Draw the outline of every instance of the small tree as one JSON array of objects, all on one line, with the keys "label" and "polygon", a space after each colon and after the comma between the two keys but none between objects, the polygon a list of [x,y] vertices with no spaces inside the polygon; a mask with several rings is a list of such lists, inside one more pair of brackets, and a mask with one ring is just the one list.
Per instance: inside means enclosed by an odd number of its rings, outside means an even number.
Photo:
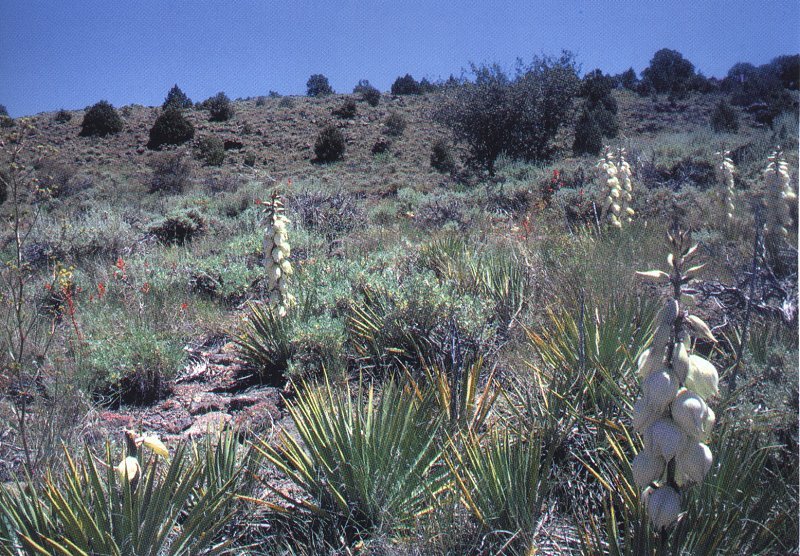
[{"label": "small tree", "polygon": [[85,114],[81,126],[80,136],[103,136],[120,132],[123,128],[123,121],[117,112],[111,104],[103,100],[92,106]]},{"label": "small tree", "polygon": [[225,157],[224,143],[220,138],[212,136],[205,136],[200,139],[196,146],[196,157],[211,166],[221,166]]},{"label": "small tree", "polygon": [[321,74],[312,74],[307,82],[307,95],[311,97],[320,97],[329,95],[335,93],[329,82],[327,77]]},{"label": "small tree", "polygon": [[150,131],[149,140],[147,147],[150,149],[157,149],[166,144],[173,145],[178,145],[190,140],[194,137],[194,126],[186,119],[181,110],[173,105],[168,105],[167,109],[158,117]]},{"label": "small tree", "polygon": [[328,126],[320,132],[315,142],[314,149],[316,157],[316,161],[323,163],[333,162],[342,158],[345,151],[345,140],[341,131],[334,126]]},{"label": "small tree", "polygon": [[193,103],[185,93],[175,84],[169,91],[161,108],[165,109],[172,107],[179,109],[185,109],[193,107]]},{"label": "small tree", "polygon": [[204,104],[209,110],[211,121],[226,121],[233,117],[234,111],[230,99],[226,96],[224,92],[219,92],[218,94],[206,100]]},{"label": "small tree", "polygon": [[619,82],[622,87],[629,90],[634,91],[636,90],[639,80],[636,73],[632,67],[619,75]]},{"label": "small tree", "polygon": [[710,123],[713,131],[717,133],[724,132],[737,132],[739,128],[739,121],[738,116],[734,108],[729,105],[724,99],[721,99],[712,112],[710,119]]},{"label": "small tree", "polygon": [[695,69],[693,64],[684,58],[680,52],[664,48],[656,52],[650,62],[650,66],[642,72],[643,81],[647,87],[658,93],[667,93],[680,94],[688,90],[690,81],[695,75]]},{"label": "small tree", "polygon": [[0,116],[4,116],[8,118],[9,114],[5,105],[0,104]]},{"label": "small tree", "polygon": [[410,74],[406,74],[405,76],[397,78],[391,87],[391,94],[396,95],[416,95],[421,93],[420,85]]},{"label": "small tree", "polygon": [[602,149],[602,131],[592,111],[588,110],[584,110],[581,114],[575,126],[575,136],[573,144],[573,151],[575,155],[586,154],[598,155]]}]

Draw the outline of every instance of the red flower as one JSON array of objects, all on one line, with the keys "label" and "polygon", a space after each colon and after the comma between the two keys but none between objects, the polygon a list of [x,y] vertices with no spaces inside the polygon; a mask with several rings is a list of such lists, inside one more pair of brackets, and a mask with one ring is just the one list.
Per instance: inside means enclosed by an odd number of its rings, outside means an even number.
[{"label": "red flower", "polygon": [[181,312],[185,312],[188,308],[188,303],[184,302],[180,304],[180,310]]},{"label": "red flower", "polygon": [[105,282],[98,282],[97,286],[98,298],[98,299],[102,299],[104,296],[106,292],[106,287],[104,283]]},{"label": "red flower", "polygon": [[140,291],[144,294],[146,294],[150,291],[151,287],[149,283],[147,282],[145,282],[142,286]]}]

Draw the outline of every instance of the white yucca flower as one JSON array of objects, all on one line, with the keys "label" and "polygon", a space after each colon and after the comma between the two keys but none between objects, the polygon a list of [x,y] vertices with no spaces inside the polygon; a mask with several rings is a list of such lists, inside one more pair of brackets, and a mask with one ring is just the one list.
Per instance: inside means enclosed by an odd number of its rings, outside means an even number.
[{"label": "white yucca flower", "polygon": [[792,206],[797,200],[797,196],[791,184],[791,179],[788,165],[781,150],[776,150],[768,158],[768,164],[765,170],[765,196],[766,214],[765,231],[770,235],[779,234],[783,236],[788,235],[788,230],[792,225]]},{"label": "white yucca flower", "polygon": [[701,319],[679,306],[685,295],[681,290],[703,265],[687,266],[698,246],[690,246],[688,233],[679,231],[674,235],[669,235],[670,252],[667,258],[670,272],[655,270],[637,273],[640,277],[672,285],[673,296],[662,308],[655,320],[656,327],[650,345],[639,357],[637,364],[642,383],[642,395],[634,405],[633,428],[642,435],[645,449],[632,461],[631,468],[637,487],[646,489],[643,494],[650,519],[656,529],[666,528],[677,520],[680,509],[680,488],[703,480],[711,468],[712,454],[706,442],[716,417],[705,400],[718,393],[718,374],[713,364],[701,357],[691,353],[691,336],[716,343],[710,327]]},{"label": "white yucca flower", "polygon": [[621,228],[623,222],[630,222],[634,212],[630,205],[632,200],[632,174],[630,165],[625,159],[625,150],[620,148],[616,155],[611,148],[605,147],[604,156],[597,164],[599,178],[606,182],[605,201],[603,205],[603,217],[609,221],[612,226]]},{"label": "white yucca flower", "polygon": [[267,280],[267,290],[266,297],[269,303],[280,317],[284,317],[295,301],[288,287],[287,278],[292,275],[293,271],[289,258],[291,250],[288,238],[288,231],[289,219],[283,214],[284,210],[279,197],[276,192],[269,201],[264,203],[266,221],[262,247],[263,251],[265,272]]},{"label": "white yucca flower", "polygon": [[735,165],[730,157],[730,151],[725,151],[716,153],[719,158],[719,162],[715,168],[718,181],[723,184],[723,189],[721,197],[726,215],[729,221],[733,220],[735,208],[735,184],[734,175],[736,171]]}]

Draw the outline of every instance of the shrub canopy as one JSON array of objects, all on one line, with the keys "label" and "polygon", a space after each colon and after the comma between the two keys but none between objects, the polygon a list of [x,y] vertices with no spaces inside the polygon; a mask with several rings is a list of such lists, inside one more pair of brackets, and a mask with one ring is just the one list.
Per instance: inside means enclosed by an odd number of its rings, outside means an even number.
[{"label": "shrub canopy", "polygon": [[103,100],[92,106],[85,114],[81,126],[80,136],[104,136],[122,131],[123,127],[123,121],[112,105],[108,102]]}]

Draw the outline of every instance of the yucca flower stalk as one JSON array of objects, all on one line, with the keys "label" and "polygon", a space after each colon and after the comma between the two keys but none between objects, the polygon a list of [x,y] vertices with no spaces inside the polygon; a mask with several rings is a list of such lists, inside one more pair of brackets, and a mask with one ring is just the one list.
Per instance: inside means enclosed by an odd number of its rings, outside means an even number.
[{"label": "yucca flower stalk", "polygon": [[732,222],[734,218],[735,204],[735,185],[734,176],[736,172],[736,168],[730,156],[730,151],[725,151],[715,153],[720,158],[715,168],[715,172],[718,180],[723,186],[721,198],[728,222]]},{"label": "yucca flower stalk", "polygon": [[702,320],[681,307],[681,300],[687,298],[681,290],[704,265],[686,267],[697,250],[697,244],[689,248],[690,238],[688,232],[677,231],[668,235],[670,252],[667,258],[669,272],[654,270],[636,273],[645,278],[668,283],[672,286],[672,297],[665,303],[656,320],[657,327],[650,345],[639,358],[638,367],[642,383],[642,394],[634,406],[633,427],[643,437],[644,449],[636,456],[631,465],[636,485],[643,490],[642,497],[652,524],[658,530],[666,529],[678,520],[681,509],[681,492],[691,484],[702,482],[712,465],[712,454],[705,442],[715,421],[714,413],[705,401],[718,392],[718,374],[713,364],[696,354],[690,354],[692,336],[715,342],[712,332]]},{"label": "yucca flower stalk", "polygon": [[274,192],[270,200],[263,203],[266,223],[263,242],[263,249],[265,273],[267,278],[267,291],[266,296],[270,306],[279,317],[285,317],[289,308],[295,303],[295,298],[288,290],[287,278],[294,273],[289,259],[290,251],[287,228],[290,221],[284,214],[284,207],[277,192]]},{"label": "yucca flower stalk", "polygon": [[604,158],[599,161],[597,166],[600,179],[605,180],[606,190],[606,196],[603,207],[603,218],[608,220],[611,225],[617,228],[621,228],[623,222],[630,222],[634,212],[630,205],[632,198],[632,175],[630,166],[625,159],[625,150],[620,148],[616,155],[611,148],[605,147]]},{"label": "yucca flower stalk", "polygon": [[621,216],[627,223],[631,223],[634,212],[630,205],[632,201],[632,194],[633,188],[631,168],[625,157],[626,153],[625,149],[620,149],[618,155],[618,161],[617,165],[619,177],[621,184]]},{"label": "yucca flower stalk", "polygon": [[768,157],[768,164],[764,172],[765,178],[765,201],[767,218],[765,224],[765,232],[774,238],[788,236],[788,230],[792,225],[791,210],[792,204],[797,201],[797,195],[792,186],[788,166],[782,151],[778,149]]}]

